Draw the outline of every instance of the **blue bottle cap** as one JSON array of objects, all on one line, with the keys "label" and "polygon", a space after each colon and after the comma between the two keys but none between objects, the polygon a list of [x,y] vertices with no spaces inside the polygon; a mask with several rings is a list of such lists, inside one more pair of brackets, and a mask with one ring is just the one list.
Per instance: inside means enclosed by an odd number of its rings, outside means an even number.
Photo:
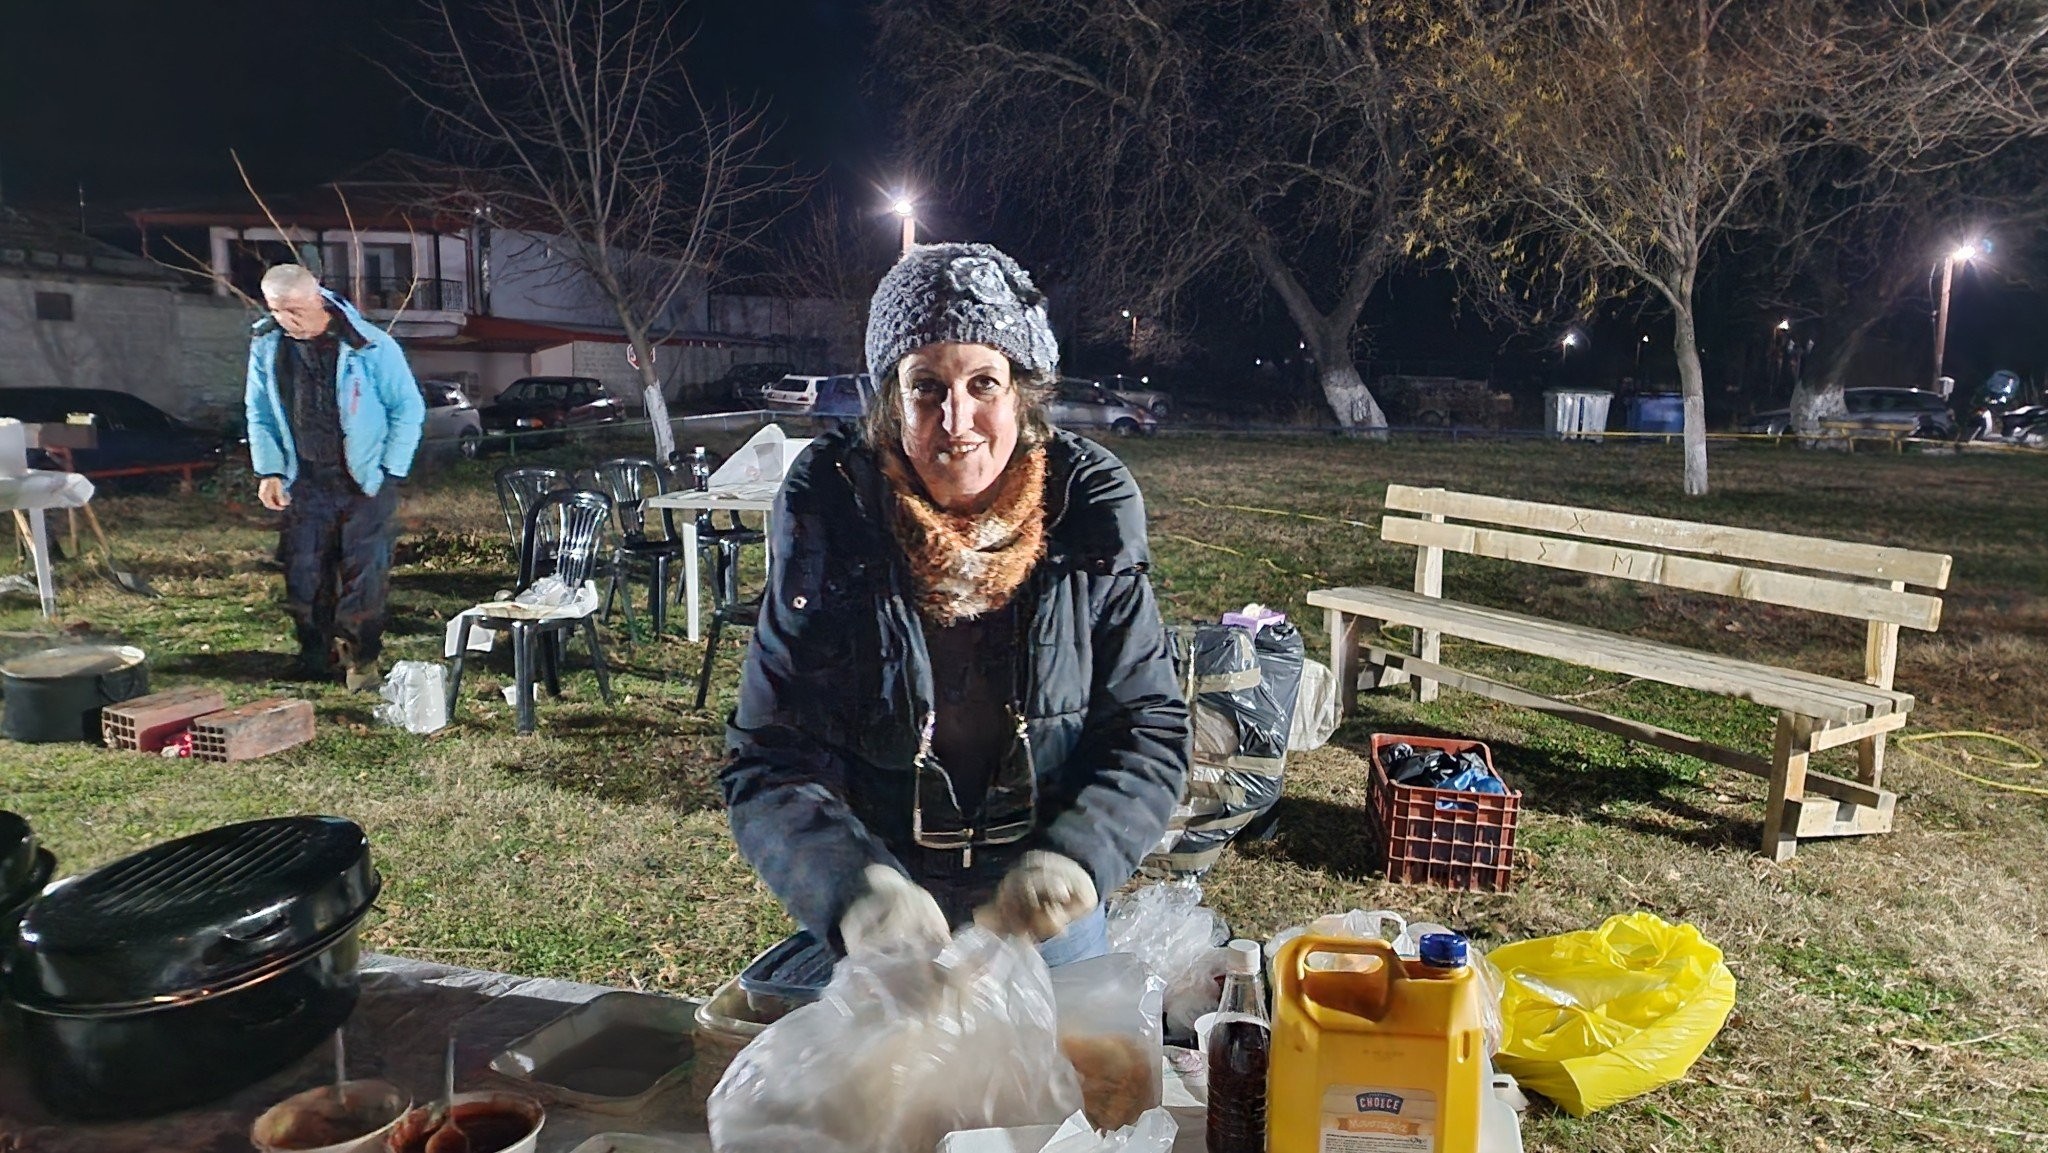
[{"label": "blue bottle cap", "polygon": [[1431,933],[1423,936],[1419,943],[1419,955],[1422,962],[1431,967],[1444,969],[1463,967],[1468,960],[1468,943],[1464,937],[1455,933]]}]

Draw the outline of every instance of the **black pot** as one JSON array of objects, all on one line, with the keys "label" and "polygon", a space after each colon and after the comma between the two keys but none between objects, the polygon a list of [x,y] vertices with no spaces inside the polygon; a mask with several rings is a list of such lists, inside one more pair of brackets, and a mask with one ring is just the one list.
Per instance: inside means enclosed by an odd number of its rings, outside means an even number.
[{"label": "black pot", "polygon": [[17,742],[32,743],[80,741],[101,742],[101,709],[149,693],[146,654],[131,646],[68,646],[28,654],[0,664],[0,692],[4,692],[4,711],[0,711],[0,733]]},{"label": "black pot", "polygon": [[358,928],[380,886],[360,827],[336,817],[303,817],[247,822],[168,842],[51,887],[30,906],[13,946],[5,975],[35,1092],[53,1112],[80,1119],[145,1117],[214,1100],[290,1066],[347,1020],[357,999]]}]

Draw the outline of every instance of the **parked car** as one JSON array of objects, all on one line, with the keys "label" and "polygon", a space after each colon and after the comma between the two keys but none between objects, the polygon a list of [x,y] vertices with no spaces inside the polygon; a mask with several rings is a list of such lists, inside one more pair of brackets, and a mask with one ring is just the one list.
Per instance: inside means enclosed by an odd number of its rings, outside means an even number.
[{"label": "parked car", "polygon": [[451,447],[464,459],[473,459],[479,454],[483,440],[483,426],[480,414],[468,398],[458,382],[424,377],[418,381],[427,409],[424,436],[428,444],[445,449]]},{"label": "parked car", "polygon": [[[564,430],[560,435],[546,438],[549,442],[566,439],[566,430],[616,422],[624,418],[622,408],[597,379],[585,377],[549,376],[516,379],[481,413],[484,432],[497,438],[520,433],[519,443],[528,443],[528,435],[551,430]],[[534,443],[545,439],[534,435]]]},{"label": "parked car", "polygon": [[1048,407],[1048,416],[1053,424],[1072,430],[1105,429],[1118,436],[1149,435],[1157,430],[1159,419],[1150,409],[1123,399],[1120,395],[1096,382],[1065,378],[1060,382]]},{"label": "parked car", "polygon": [[754,403],[760,402],[766,389],[780,379],[796,372],[795,366],[789,363],[769,361],[735,364],[723,375],[706,386],[705,393],[707,397]]},{"label": "parked car", "polygon": [[870,374],[834,374],[817,385],[815,399],[810,408],[811,416],[834,428],[858,423],[875,391]]},{"label": "parked car", "polygon": [[1130,404],[1146,409],[1162,421],[1169,416],[1172,406],[1172,399],[1167,393],[1149,387],[1149,379],[1142,377],[1134,379],[1118,374],[1097,382],[1121,399]]},{"label": "parked car", "polygon": [[[1850,417],[1882,425],[1911,426],[1912,435],[1946,439],[1954,436],[1956,425],[1947,401],[1937,393],[1928,390],[1887,387],[1857,387],[1844,390],[1845,407]],[[1780,436],[1789,432],[1791,426],[1789,408],[1756,413],[1742,423],[1742,431]]]},{"label": "parked car", "polygon": [[[139,397],[115,390],[53,387],[0,388],[0,416],[38,424],[90,424],[94,446],[71,448],[68,453],[72,469],[97,479],[151,474],[192,472],[217,468],[223,455],[224,436],[180,421]],[[46,450],[30,450],[30,465],[37,468],[55,468],[60,463]]]},{"label": "parked car", "polygon": [[769,406],[774,407],[809,410],[817,399],[819,385],[830,377],[819,375],[786,374],[763,391],[762,398]]}]

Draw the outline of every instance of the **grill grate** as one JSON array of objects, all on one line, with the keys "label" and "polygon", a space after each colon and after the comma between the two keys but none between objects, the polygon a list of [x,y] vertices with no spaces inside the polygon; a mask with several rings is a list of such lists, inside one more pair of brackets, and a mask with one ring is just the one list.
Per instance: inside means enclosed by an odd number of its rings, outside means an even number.
[{"label": "grill grate", "polygon": [[137,859],[111,869],[93,885],[91,894],[79,894],[81,911],[107,916],[134,916],[162,911],[197,897],[205,897],[254,876],[273,874],[287,869],[305,857],[309,848],[303,830],[287,825],[271,824],[247,827],[232,838],[184,845],[160,856]]}]

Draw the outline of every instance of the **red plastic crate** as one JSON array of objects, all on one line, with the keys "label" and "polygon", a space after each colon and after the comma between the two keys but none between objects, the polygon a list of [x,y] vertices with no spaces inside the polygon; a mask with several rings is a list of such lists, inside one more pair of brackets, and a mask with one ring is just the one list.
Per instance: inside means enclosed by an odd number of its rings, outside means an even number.
[{"label": "red plastic crate", "polygon": [[1453,754],[1477,749],[1493,771],[1491,752],[1483,742],[1376,733],[1371,738],[1372,780],[1370,794],[1371,828],[1375,849],[1390,882],[1505,893],[1512,888],[1516,829],[1521,794],[1518,790],[1502,795],[1394,784],[1381,765],[1381,749],[1403,742],[1418,750],[1437,749]]}]

